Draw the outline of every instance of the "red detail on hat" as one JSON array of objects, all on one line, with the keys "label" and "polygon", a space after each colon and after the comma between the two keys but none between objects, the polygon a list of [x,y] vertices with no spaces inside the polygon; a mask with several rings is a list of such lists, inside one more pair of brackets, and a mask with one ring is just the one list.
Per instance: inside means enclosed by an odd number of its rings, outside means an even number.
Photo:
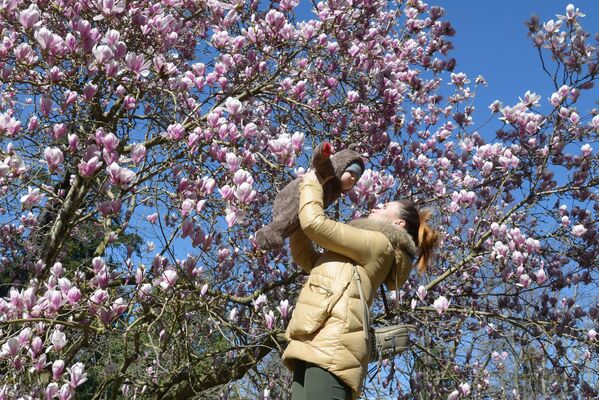
[{"label": "red detail on hat", "polygon": [[332,152],[332,147],[330,143],[329,142],[325,142],[323,145],[322,152],[323,156],[327,157],[327,158],[331,156]]}]

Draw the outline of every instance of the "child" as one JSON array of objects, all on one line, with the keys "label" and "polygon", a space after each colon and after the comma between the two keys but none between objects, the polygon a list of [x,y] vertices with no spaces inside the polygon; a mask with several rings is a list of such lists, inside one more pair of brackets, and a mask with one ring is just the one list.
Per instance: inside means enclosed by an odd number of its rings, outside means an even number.
[{"label": "child", "polygon": [[[350,190],[360,178],[365,169],[363,161],[358,153],[349,149],[341,150],[331,156],[331,145],[327,142],[323,142],[315,149],[312,161],[313,167],[323,180],[323,200],[325,208],[338,199],[341,194]],[[302,179],[296,178],[282,189],[276,197],[273,204],[272,222],[256,232],[256,240],[259,247],[264,250],[273,250],[282,247],[284,240],[300,227],[298,216],[299,200],[299,185]]]}]

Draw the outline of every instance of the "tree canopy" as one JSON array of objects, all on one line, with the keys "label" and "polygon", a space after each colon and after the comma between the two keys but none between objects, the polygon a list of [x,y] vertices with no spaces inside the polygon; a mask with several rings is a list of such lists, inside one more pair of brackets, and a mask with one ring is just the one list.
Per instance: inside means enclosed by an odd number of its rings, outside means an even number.
[{"label": "tree canopy", "polygon": [[475,113],[473,98],[485,79],[460,73],[451,54],[453,29],[442,8],[416,0],[334,0],[314,2],[312,20],[300,20],[295,13],[300,1],[136,0],[0,0],[0,295],[0,399],[142,398],[285,397],[276,355],[286,344],[280,339],[304,278],[286,248],[268,254],[256,248],[253,234],[270,219],[271,203],[279,188],[306,169],[313,146],[326,139],[339,149],[354,145],[369,165],[357,185],[331,210],[340,221],[363,215],[378,203],[408,197],[433,210],[443,240],[434,264],[425,275],[413,274],[389,308],[375,306],[376,323],[414,323],[418,330],[410,351],[374,367],[379,375],[367,383],[366,396],[390,394],[398,398],[595,398],[598,394],[598,320],[599,110],[592,108],[594,83],[599,73],[599,40],[583,30],[584,13],[570,4],[556,19],[544,22],[532,17],[527,32],[543,64],[538,73],[547,75],[546,93],[523,92],[521,99],[502,99]]}]

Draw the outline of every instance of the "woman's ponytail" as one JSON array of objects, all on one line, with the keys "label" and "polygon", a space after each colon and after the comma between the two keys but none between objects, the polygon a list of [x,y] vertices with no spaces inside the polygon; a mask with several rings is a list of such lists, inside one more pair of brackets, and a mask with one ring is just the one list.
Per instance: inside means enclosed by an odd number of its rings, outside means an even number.
[{"label": "woman's ponytail", "polygon": [[426,209],[424,210],[420,210],[419,215],[418,241],[417,245],[420,251],[420,255],[417,261],[417,268],[419,273],[425,272],[433,256],[434,250],[437,246],[439,238],[438,233],[427,224],[430,219],[432,214],[430,210]]}]

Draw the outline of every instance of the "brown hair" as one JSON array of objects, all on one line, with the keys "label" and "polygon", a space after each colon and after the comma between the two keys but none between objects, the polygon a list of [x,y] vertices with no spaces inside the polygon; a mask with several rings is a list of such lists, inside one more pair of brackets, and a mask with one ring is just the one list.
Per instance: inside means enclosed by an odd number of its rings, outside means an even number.
[{"label": "brown hair", "polygon": [[406,231],[410,234],[416,245],[420,249],[420,254],[417,260],[417,267],[419,273],[425,272],[429,263],[433,256],[434,250],[438,246],[439,234],[427,224],[433,214],[429,209],[419,210],[413,202],[409,200],[399,200],[399,218],[406,222],[405,227]]}]

